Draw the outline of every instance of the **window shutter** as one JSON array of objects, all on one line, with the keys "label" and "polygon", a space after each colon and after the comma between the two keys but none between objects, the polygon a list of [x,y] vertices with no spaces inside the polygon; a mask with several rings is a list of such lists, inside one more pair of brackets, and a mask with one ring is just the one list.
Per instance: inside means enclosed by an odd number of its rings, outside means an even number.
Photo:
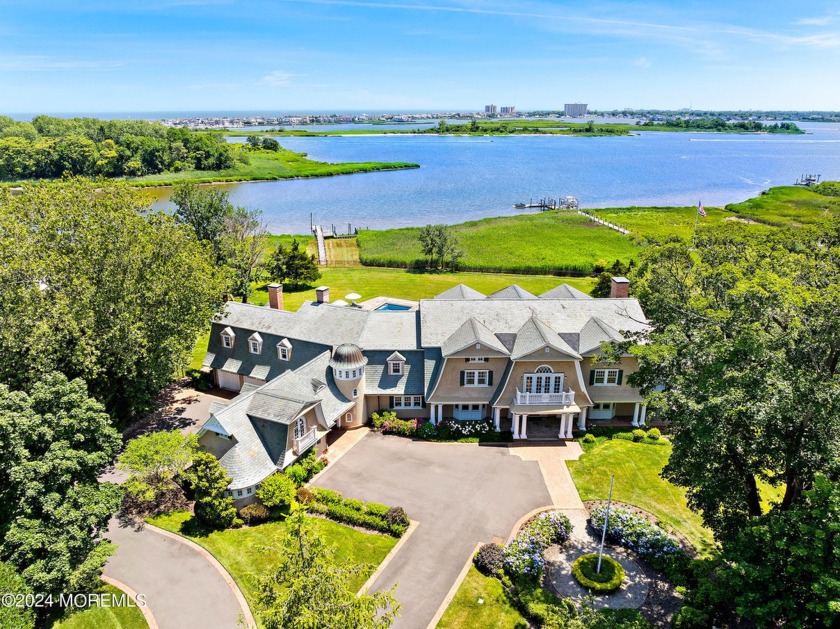
[{"label": "window shutter", "polygon": [[423,408],[425,409],[427,405],[426,404],[426,400],[424,396],[422,397],[421,398],[421,408]]},{"label": "window shutter", "polygon": [[590,371],[589,378],[589,385],[594,385],[595,381],[595,370],[594,368]]},{"label": "window shutter", "polygon": [[493,372],[492,370],[488,370],[488,386],[492,386],[493,384]]},{"label": "window shutter", "polygon": [[394,396],[390,396],[389,398],[389,402],[390,408],[394,409]]},{"label": "window shutter", "polygon": [[460,372],[460,386],[465,386],[465,372],[466,371],[462,370]]},{"label": "window shutter", "polygon": [[466,363],[469,363],[470,361],[469,357],[465,357],[465,359],[464,359]]},{"label": "window shutter", "polygon": [[619,369],[618,371],[617,378],[617,385],[621,385],[622,384],[623,374],[623,370]]}]

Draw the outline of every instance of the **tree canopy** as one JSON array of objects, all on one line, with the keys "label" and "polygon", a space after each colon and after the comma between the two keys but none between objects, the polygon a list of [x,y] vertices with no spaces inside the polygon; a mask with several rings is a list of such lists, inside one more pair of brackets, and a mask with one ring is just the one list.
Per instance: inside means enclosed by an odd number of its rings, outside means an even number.
[{"label": "tree canopy", "polygon": [[194,453],[198,450],[198,438],[195,434],[183,435],[178,429],[169,431],[153,432],[129,441],[123,453],[120,457],[118,466],[129,473],[129,478],[124,485],[126,489],[145,502],[152,502],[163,493],[177,488],[175,478],[189,467]]},{"label": "tree canopy", "polygon": [[98,482],[98,477],[113,460],[121,441],[102,405],[89,397],[84,382],[79,379],[69,381],[63,374],[47,374],[31,387],[30,392],[14,391],[0,384],[0,559],[17,566],[30,588],[41,593],[81,592],[96,586],[103,565],[114,546],[100,538],[110,517],[119,505],[120,491],[116,485]]},{"label": "tree canopy", "polygon": [[224,495],[231,480],[214,455],[208,452],[197,452],[193,458],[193,464],[186,475],[195,494],[195,505],[194,510],[196,518],[205,525],[211,528],[225,528],[241,522],[237,517],[237,512],[231,497]]},{"label": "tree canopy", "polygon": [[232,279],[230,284],[232,293],[246,302],[253,291],[252,285],[258,278],[262,271],[261,263],[267,234],[267,230],[262,220],[260,211],[237,207],[225,219],[220,243],[222,258],[231,271]]},{"label": "tree canopy", "polygon": [[213,134],[166,127],[162,124],[138,120],[101,120],[93,118],[78,118],[68,119],[37,115],[30,124],[0,121],[0,179],[58,178],[66,174],[73,175],[114,177],[121,176],[137,176],[171,171],[192,170],[218,170],[233,167],[235,158],[233,148],[222,139]]},{"label": "tree canopy", "polygon": [[290,245],[286,247],[280,242],[266,264],[266,271],[270,279],[285,284],[289,284],[293,289],[316,281],[321,277],[315,256],[306,253],[297,239],[293,239]]},{"label": "tree canopy", "polygon": [[25,184],[21,195],[0,190],[0,380],[15,388],[25,388],[53,370],[86,380],[91,394],[104,403],[118,421],[147,406],[153,397],[185,363],[197,337],[220,306],[226,285],[224,274],[215,265],[209,246],[198,243],[193,228],[161,213],[150,213],[136,192],[123,183],[94,184],[82,179],[53,183]]},{"label": "tree canopy", "polygon": [[215,188],[203,189],[193,182],[182,182],[175,184],[171,201],[176,205],[175,215],[178,220],[193,227],[199,240],[209,242],[212,246],[218,262],[222,262],[221,239],[224,232],[226,220],[233,214],[234,209],[229,200],[229,193],[223,190]]},{"label": "tree canopy", "polygon": [[258,598],[261,618],[266,629],[310,629],[317,626],[326,629],[383,629],[390,626],[400,609],[392,590],[358,595],[348,587],[348,583],[364,566],[347,566],[338,564],[334,547],[329,545],[323,537],[313,531],[302,511],[298,511],[287,520],[289,532],[277,554],[281,564],[269,575],[261,579]]},{"label": "tree canopy", "polygon": [[421,229],[419,237],[422,253],[427,259],[429,268],[439,269],[456,268],[458,261],[464,254],[457,239],[446,225],[439,224],[437,225],[427,225]]}]

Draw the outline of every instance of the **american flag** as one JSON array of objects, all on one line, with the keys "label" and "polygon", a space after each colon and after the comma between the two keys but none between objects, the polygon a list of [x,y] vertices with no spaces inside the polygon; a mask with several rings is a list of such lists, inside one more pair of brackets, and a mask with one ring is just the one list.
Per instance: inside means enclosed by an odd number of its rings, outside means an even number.
[{"label": "american flag", "polygon": [[706,212],[704,209],[702,202],[698,202],[698,214],[703,217],[707,216]]}]

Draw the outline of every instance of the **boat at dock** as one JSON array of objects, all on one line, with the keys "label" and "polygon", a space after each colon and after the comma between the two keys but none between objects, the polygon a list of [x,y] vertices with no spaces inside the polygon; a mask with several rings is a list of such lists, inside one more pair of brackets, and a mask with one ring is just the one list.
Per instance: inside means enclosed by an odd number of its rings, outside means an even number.
[{"label": "boat at dock", "polygon": [[577,209],[579,205],[577,198],[573,196],[566,196],[558,200],[549,197],[543,198],[536,202],[532,199],[527,203],[516,203],[512,206],[517,209],[539,209],[543,211],[559,209]]}]

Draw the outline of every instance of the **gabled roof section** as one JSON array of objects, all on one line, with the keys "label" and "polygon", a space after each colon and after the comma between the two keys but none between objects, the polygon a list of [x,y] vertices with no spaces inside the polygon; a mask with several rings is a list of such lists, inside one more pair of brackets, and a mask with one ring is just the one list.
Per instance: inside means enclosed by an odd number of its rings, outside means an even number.
[{"label": "gabled roof section", "polygon": [[474,344],[478,344],[506,355],[510,354],[504,346],[489,329],[474,318],[469,318],[442,344],[441,349],[443,356],[447,356],[460,351]]},{"label": "gabled roof section", "polygon": [[587,354],[599,350],[601,343],[606,342],[620,341],[624,339],[621,334],[616,330],[597,317],[592,317],[586,324],[581,331],[579,345],[581,354]]},{"label": "gabled roof section", "polygon": [[284,347],[289,349],[293,348],[291,343],[287,338],[284,338],[276,344],[279,347]]},{"label": "gabled roof section", "polygon": [[387,357],[387,362],[391,362],[398,361],[405,362],[406,358],[401,354],[400,353],[395,351],[391,355]]},{"label": "gabled roof section", "polygon": [[537,299],[537,296],[515,284],[509,286],[493,293],[487,296],[487,299]]},{"label": "gabled roof section", "polygon": [[316,404],[318,400],[305,400],[267,391],[263,389],[254,392],[250,399],[246,412],[249,417],[262,419],[270,421],[275,421],[286,424],[290,423],[308,408]]},{"label": "gabled roof section", "polygon": [[511,356],[514,361],[544,348],[548,347],[574,358],[581,359],[580,355],[576,352],[555,332],[537,318],[532,316],[524,324],[517,333],[516,341]]},{"label": "gabled roof section", "polygon": [[463,284],[459,284],[435,296],[434,299],[443,300],[480,300],[485,299],[485,295]]},{"label": "gabled roof section", "polygon": [[228,336],[235,337],[235,333],[233,329],[229,326],[224,328],[221,332],[222,335]]},{"label": "gabled roof section", "polygon": [[263,341],[262,337],[258,332],[254,332],[249,338],[248,340],[251,341],[257,341],[258,343],[262,343]]},{"label": "gabled roof section", "polygon": [[568,284],[564,283],[539,295],[539,299],[593,299],[593,297],[573,287]]}]

